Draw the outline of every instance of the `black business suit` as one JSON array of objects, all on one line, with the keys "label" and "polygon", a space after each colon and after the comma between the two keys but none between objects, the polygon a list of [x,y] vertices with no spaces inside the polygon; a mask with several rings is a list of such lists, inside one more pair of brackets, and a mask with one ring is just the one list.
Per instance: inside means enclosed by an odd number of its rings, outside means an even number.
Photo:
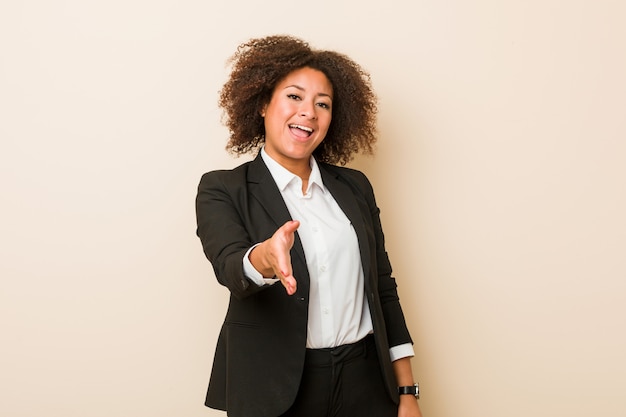
[{"label": "black business suit", "polygon": [[[231,291],[229,308],[218,341],[206,402],[207,406],[228,411],[229,417],[278,416],[288,409],[295,399],[302,373],[306,348],[309,283],[309,278],[303,249],[297,233],[291,255],[293,274],[298,283],[297,292],[289,297],[281,284],[260,287],[248,280],[243,273],[243,257],[250,247],[271,237],[278,228],[292,218],[268,169],[260,156],[232,170],[215,171],[205,174],[200,181],[196,202],[198,233],[205,253],[212,264],[218,281]],[[397,295],[395,280],[391,276],[391,269],[385,249],[383,235],[371,185],[363,174],[351,169],[318,163],[323,182],[351,222],[357,235],[365,280],[365,292],[368,298],[382,371],[391,400],[398,402],[396,381],[389,355],[389,347],[411,342]]]}]

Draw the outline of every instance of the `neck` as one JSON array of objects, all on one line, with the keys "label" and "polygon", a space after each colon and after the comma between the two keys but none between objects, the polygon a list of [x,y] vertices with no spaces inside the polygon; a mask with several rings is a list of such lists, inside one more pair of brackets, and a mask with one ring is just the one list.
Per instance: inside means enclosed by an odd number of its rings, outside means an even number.
[{"label": "neck", "polygon": [[303,195],[306,194],[306,190],[308,186],[308,182],[312,169],[307,161],[307,165],[297,164],[292,164],[291,166],[287,166],[283,165],[284,168],[296,175],[301,179],[302,183],[302,191]]},{"label": "neck", "polygon": [[290,172],[298,176],[304,181],[308,179],[312,170],[309,159],[300,161],[280,161],[275,159],[278,163]]},{"label": "neck", "polygon": [[266,154],[276,162],[293,174],[301,178],[302,181],[308,181],[312,169],[310,165],[310,156],[306,158],[299,159],[285,158],[278,155],[273,155],[273,152],[268,152],[267,147],[265,149]]}]

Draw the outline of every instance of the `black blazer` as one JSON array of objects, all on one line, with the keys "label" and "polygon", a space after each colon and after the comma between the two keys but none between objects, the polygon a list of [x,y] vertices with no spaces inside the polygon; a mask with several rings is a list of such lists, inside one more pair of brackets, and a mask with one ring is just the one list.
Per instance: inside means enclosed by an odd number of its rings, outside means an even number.
[{"label": "black blazer", "polygon": [[[205,405],[226,411],[232,417],[276,416],[285,412],[295,400],[302,373],[306,347],[309,292],[309,279],[304,252],[297,233],[291,255],[293,274],[297,281],[297,292],[290,297],[280,283],[259,287],[244,276],[242,262],[245,252],[254,244],[266,240],[291,217],[278,188],[259,154],[255,159],[232,170],[213,171],[202,175],[196,200],[197,233],[202,243],[204,252],[211,263],[218,281],[230,290],[230,302],[217,344]],[[395,281],[384,245],[384,238],[372,187],[365,175],[356,170],[319,163],[323,182],[352,223],[358,239],[365,280],[364,289],[369,301],[377,349],[389,394],[393,401],[398,402],[397,386],[388,347],[412,342],[399,302]]]}]

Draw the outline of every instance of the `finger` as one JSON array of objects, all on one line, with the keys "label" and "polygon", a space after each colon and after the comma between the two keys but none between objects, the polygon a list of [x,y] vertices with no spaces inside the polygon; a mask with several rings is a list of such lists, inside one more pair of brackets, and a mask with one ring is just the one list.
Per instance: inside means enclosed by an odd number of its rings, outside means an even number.
[{"label": "finger", "polygon": [[281,279],[281,283],[282,283],[286,290],[288,295],[292,295],[296,292],[297,288],[297,283],[294,277],[290,275],[289,276],[285,276]]},{"label": "finger", "polygon": [[292,269],[290,253],[291,248],[294,242],[294,234],[301,222],[292,220],[287,222],[277,230],[276,236],[281,243],[275,253],[275,258],[276,262],[275,273],[280,279],[288,294],[292,295],[296,292],[297,286],[297,282],[295,278],[292,274]]},{"label": "finger", "polygon": [[279,251],[275,256],[275,260],[274,269],[276,274],[283,277],[290,276],[292,273],[291,259],[290,254],[288,249],[283,251]]},{"label": "finger", "polygon": [[288,295],[292,295],[296,292],[297,288],[297,282],[294,276],[292,275],[291,268],[288,270],[282,269],[276,272],[276,276],[280,279],[281,283],[287,291]]}]

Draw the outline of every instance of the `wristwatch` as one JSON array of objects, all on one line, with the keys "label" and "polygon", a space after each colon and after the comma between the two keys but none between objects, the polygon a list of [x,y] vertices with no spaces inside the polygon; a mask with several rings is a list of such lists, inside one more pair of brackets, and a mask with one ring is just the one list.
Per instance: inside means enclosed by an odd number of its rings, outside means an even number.
[{"label": "wristwatch", "polygon": [[415,396],[415,398],[419,399],[419,383],[418,385],[417,383],[412,386],[402,386],[398,388],[398,391],[399,395],[411,395]]}]

